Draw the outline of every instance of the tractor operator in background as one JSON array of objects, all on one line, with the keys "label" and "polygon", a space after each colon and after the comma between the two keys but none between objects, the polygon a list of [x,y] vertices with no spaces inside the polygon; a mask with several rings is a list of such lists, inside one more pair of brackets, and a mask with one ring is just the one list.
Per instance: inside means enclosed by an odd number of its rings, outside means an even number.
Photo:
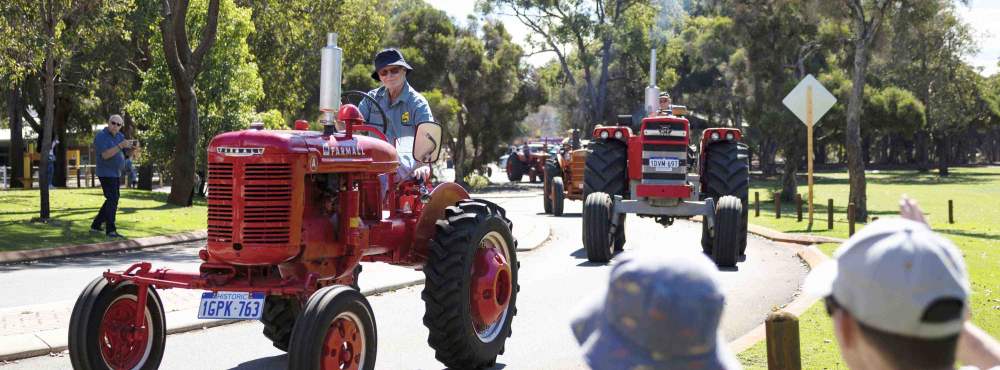
[{"label": "tractor operator in background", "polygon": [[659,108],[658,115],[672,115],[672,110],[671,108],[672,104],[672,100],[669,93],[664,91],[659,96]]},{"label": "tractor operator in background", "polygon": [[[430,167],[416,162],[409,152],[417,124],[434,120],[427,100],[406,82],[406,77],[413,69],[405,60],[401,52],[393,47],[379,52],[374,59],[374,70],[371,77],[383,85],[367,93],[378,102],[388,119],[385,132],[388,142],[399,148],[404,148],[399,157],[401,164],[398,172],[400,179],[415,178],[428,179],[430,175]],[[377,108],[372,107],[368,100],[362,100],[358,108],[369,123],[378,124],[383,123]]]}]

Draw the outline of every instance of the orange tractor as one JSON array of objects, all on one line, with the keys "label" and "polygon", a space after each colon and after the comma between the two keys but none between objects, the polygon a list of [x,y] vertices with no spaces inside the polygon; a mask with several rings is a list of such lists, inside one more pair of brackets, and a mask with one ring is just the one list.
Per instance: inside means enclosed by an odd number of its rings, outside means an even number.
[{"label": "orange tractor", "polygon": [[563,212],[565,200],[583,200],[586,195],[584,191],[584,183],[585,163],[589,151],[586,147],[588,141],[579,139],[579,130],[573,129],[570,138],[565,139],[556,153],[546,159],[543,189],[543,208],[545,213],[561,216]]},{"label": "orange tractor", "polygon": [[[208,145],[208,241],[197,256],[203,261],[197,271],[175,271],[140,262],[123,271],[109,271],[92,281],[80,295],[71,314],[68,347],[74,369],[156,369],[162,359],[166,335],[165,312],[158,291],[170,288],[203,290],[198,318],[260,320],[264,325],[263,333],[277,348],[287,351],[290,369],[374,369],[376,358],[377,332],[371,305],[357,289],[361,261],[381,262],[423,270],[427,279],[422,294],[426,309],[423,321],[429,332],[428,342],[444,365],[456,368],[479,368],[493,365],[509,337],[519,288],[515,241],[504,209],[486,200],[470,199],[464,188],[451,182],[435,185],[397,173],[402,155],[426,164],[436,161],[440,153],[441,127],[431,121],[417,124],[411,146],[393,145],[385,141],[385,128],[369,124],[353,104],[341,104],[341,49],[336,47],[336,34],[331,34],[322,53],[320,108],[325,113],[324,132],[298,130],[276,131],[255,129],[219,134]],[[338,133],[333,120],[334,112],[347,129]],[[369,95],[354,91],[344,94],[360,96],[379,106]]]}]

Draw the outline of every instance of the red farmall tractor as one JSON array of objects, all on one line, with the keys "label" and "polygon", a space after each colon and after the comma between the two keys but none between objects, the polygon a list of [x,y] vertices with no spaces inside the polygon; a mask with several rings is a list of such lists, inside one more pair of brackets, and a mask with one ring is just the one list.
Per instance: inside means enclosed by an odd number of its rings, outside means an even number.
[{"label": "red farmall tractor", "polygon": [[[404,179],[397,175],[401,155],[407,154],[424,163],[434,162],[439,156],[441,127],[434,123],[419,123],[412,146],[397,148],[385,141],[385,128],[366,123],[354,104],[340,105],[341,52],[332,34],[324,51],[320,105],[326,116],[324,132],[247,130],[217,135],[208,146],[208,241],[198,255],[202,261],[198,271],[185,272],[153,267],[147,262],[136,263],[123,272],[107,272],[90,283],[80,295],[72,312],[68,345],[74,369],[155,369],[162,359],[165,337],[164,309],[158,291],[173,288],[204,290],[198,317],[217,319],[259,319],[264,325],[263,333],[278,349],[287,350],[290,369],[374,369],[377,337],[372,307],[357,288],[361,261],[381,262],[424,270],[427,279],[422,295],[427,310],[422,320],[429,330],[428,342],[442,363],[454,368],[476,368],[493,365],[509,337],[519,285],[515,242],[504,209],[488,201],[471,199],[463,188],[451,182],[432,187],[422,180]],[[335,109],[347,129],[338,133],[332,122]],[[372,101],[363,92],[347,92]]]},{"label": "red farmall tractor", "polygon": [[[675,218],[687,218],[698,215],[703,216],[702,249],[720,266],[733,267],[745,252],[747,227],[747,196],[749,183],[748,151],[739,129],[723,128],[704,129],[697,153],[690,144],[691,136],[689,121],[683,117],[687,110],[679,106],[668,112],[656,113],[642,119],[639,127],[630,127],[632,116],[619,117],[618,126],[596,126],[590,146],[591,154],[587,156],[584,189],[586,197],[583,209],[583,241],[589,261],[608,262],[615,251],[624,247],[626,214],[633,213],[641,217],[652,217],[665,226],[671,225]],[[657,112],[659,91],[655,86],[655,50],[650,71],[651,84],[646,90],[646,112]]]},{"label": "red farmall tractor", "polygon": [[585,162],[589,151],[586,147],[587,141],[579,139],[579,130],[573,129],[570,137],[565,140],[556,154],[548,157],[546,161],[543,189],[543,207],[544,213],[559,216],[563,214],[565,200],[583,200],[585,196],[584,191],[584,184]]}]

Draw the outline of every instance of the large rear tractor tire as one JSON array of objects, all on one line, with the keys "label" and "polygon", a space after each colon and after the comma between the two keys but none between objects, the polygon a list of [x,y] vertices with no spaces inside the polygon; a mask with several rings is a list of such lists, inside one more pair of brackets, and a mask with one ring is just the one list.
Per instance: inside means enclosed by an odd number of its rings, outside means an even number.
[{"label": "large rear tractor tire", "polygon": [[[707,150],[705,167],[704,172],[706,188],[702,191],[705,196],[713,198],[718,205],[721,196],[730,195],[737,197],[741,203],[740,233],[738,237],[740,255],[745,254],[747,229],[749,177],[749,165],[747,161],[749,150],[745,144],[733,142],[720,142],[709,146]],[[706,253],[710,250],[712,241],[703,236],[702,241],[702,246]]]},{"label": "large rear tractor tire", "polygon": [[302,309],[302,304],[298,298],[290,296],[272,296],[265,297],[264,309],[260,320],[264,327],[263,332],[264,336],[271,340],[274,347],[287,352],[293,329],[297,319]]},{"label": "large rear tractor tire", "polygon": [[562,216],[564,208],[564,185],[562,177],[554,177],[552,181],[551,191],[552,201],[551,209],[554,216]]},{"label": "large rear tractor tire", "polygon": [[550,158],[546,161],[544,174],[543,193],[544,194],[543,201],[544,214],[551,214],[552,212],[551,193],[552,179],[555,177],[561,176],[561,170],[556,159],[554,158]]},{"label": "large rear tractor tire", "polygon": [[591,153],[586,157],[583,195],[585,200],[592,192],[603,192],[609,195],[627,195],[627,148],[625,144],[617,140],[606,140],[604,141],[593,141],[590,145]]},{"label": "large rear tractor tire", "polygon": [[584,202],[583,213],[582,231],[584,247],[589,261],[597,263],[607,263],[612,257],[612,250],[613,236],[611,221],[613,203],[611,197],[607,193],[601,192],[594,192],[587,196]]},{"label": "large rear tractor tire", "polygon": [[288,369],[323,369],[370,370],[375,368],[377,349],[377,335],[373,312],[369,303],[361,293],[347,286],[335,285],[318,289],[308,300],[303,311],[292,332],[288,361]]},{"label": "large rear tractor tire", "polygon": [[71,364],[74,369],[157,369],[162,359],[166,335],[165,316],[161,299],[152,287],[148,287],[145,305],[145,324],[141,327],[134,326],[138,300],[138,286],[130,281],[123,281],[112,285],[103,277],[99,277],[90,283],[79,296],[71,313],[68,342]]},{"label": "large rear tractor tire", "polygon": [[506,339],[511,335],[511,324],[516,312],[516,300],[519,289],[516,245],[510,230],[512,226],[501,207],[484,200],[464,200],[446,210],[444,219],[438,221],[436,237],[430,241],[431,251],[424,269],[426,281],[421,297],[425,302],[425,313],[423,321],[429,332],[428,342],[435,351],[435,357],[448,368],[476,369],[495,365],[496,357],[504,352]]},{"label": "large rear tractor tire", "polygon": [[740,242],[740,220],[742,209],[742,204],[738,198],[731,196],[723,196],[716,205],[715,216],[715,229],[713,241],[712,258],[718,267],[732,267],[736,266],[739,256]]},{"label": "large rear tractor tire", "polygon": [[508,158],[507,167],[507,174],[509,182],[519,182],[521,181],[526,170],[526,164],[521,161],[516,155],[512,155]]}]

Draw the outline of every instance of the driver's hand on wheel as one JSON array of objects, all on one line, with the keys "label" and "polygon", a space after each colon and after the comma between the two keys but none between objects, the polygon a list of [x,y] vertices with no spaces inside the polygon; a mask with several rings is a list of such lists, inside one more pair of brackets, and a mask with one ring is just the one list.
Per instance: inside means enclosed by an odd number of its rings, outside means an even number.
[{"label": "driver's hand on wheel", "polygon": [[422,166],[413,170],[413,177],[417,179],[422,179],[420,180],[426,181],[430,178],[431,172],[431,168],[428,166]]}]

